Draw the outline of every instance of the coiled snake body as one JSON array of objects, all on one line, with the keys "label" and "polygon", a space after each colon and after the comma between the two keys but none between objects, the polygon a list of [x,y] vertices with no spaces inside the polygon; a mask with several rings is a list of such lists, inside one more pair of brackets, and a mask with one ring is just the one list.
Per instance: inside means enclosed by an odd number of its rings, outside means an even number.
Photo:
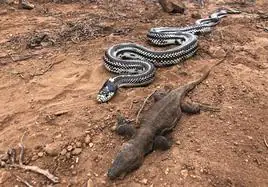
[{"label": "coiled snake body", "polygon": [[162,27],[150,29],[147,35],[149,41],[153,44],[158,46],[177,45],[176,47],[163,51],[154,51],[140,45],[133,43],[123,43],[112,46],[106,52],[104,58],[104,66],[111,72],[118,74],[117,76],[110,78],[104,83],[97,96],[97,100],[100,102],[106,102],[114,96],[119,87],[127,87],[142,86],[150,84],[154,79],[155,72],[157,67],[171,66],[172,65],[177,64],[189,58],[195,54],[197,50],[197,34],[211,32],[213,26],[217,25],[220,21],[222,17],[224,17],[229,13],[241,13],[238,11],[223,9],[214,13],[207,18],[197,20],[194,25],[183,27]]}]

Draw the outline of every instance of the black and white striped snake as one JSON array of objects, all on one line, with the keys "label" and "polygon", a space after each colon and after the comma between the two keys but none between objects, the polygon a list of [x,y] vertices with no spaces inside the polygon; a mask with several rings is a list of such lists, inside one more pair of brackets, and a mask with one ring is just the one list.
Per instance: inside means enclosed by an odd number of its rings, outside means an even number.
[{"label": "black and white striped snake", "polygon": [[240,13],[239,11],[226,9],[220,9],[207,18],[197,20],[194,25],[183,27],[162,27],[150,29],[147,35],[149,41],[153,44],[158,46],[177,45],[177,46],[171,49],[163,51],[153,51],[140,45],[133,43],[123,43],[112,46],[106,52],[104,58],[104,66],[111,72],[118,74],[117,76],[110,78],[104,83],[97,96],[97,100],[102,103],[110,100],[115,94],[119,87],[127,87],[142,86],[150,84],[154,79],[156,67],[170,66],[181,62],[189,58],[195,54],[197,50],[197,34],[211,32],[212,28],[220,22],[220,20],[228,14]]}]

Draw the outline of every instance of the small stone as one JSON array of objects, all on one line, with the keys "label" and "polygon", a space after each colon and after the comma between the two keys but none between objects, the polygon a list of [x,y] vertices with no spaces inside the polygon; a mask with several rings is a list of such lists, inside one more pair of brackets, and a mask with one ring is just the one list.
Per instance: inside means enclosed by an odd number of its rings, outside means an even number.
[{"label": "small stone", "polygon": [[191,15],[192,18],[197,19],[201,19],[202,15],[201,17],[200,13],[196,12],[193,12]]},{"label": "small stone", "polygon": [[89,147],[92,148],[94,144],[93,143],[89,143]]},{"label": "small stone", "polygon": [[5,167],[6,163],[4,161],[0,161],[0,168],[1,168]]},{"label": "small stone", "polygon": [[78,173],[76,171],[72,171],[72,175],[76,175]]},{"label": "small stone", "polygon": [[40,152],[36,155],[38,155],[38,157],[42,157],[44,154],[44,152]]},{"label": "small stone", "polygon": [[70,159],[71,157],[71,153],[69,152],[66,153],[66,158]]},{"label": "small stone", "polygon": [[76,142],[76,146],[77,148],[81,148],[82,144],[81,142]]},{"label": "small stone", "polygon": [[66,155],[67,151],[68,150],[64,149],[59,153],[63,156]]},{"label": "small stone", "polygon": [[115,125],[111,127],[111,131],[115,131],[116,129],[116,125]]},{"label": "small stone", "polygon": [[181,174],[185,179],[188,175],[188,170],[184,169],[185,170],[181,170]]},{"label": "small stone", "polygon": [[3,161],[8,161],[9,157],[8,154],[4,153],[6,154],[1,154],[0,156],[0,160]]},{"label": "small stone", "polygon": [[90,179],[88,179],[87,183],[87,187],[94,187],[93,181]]},{"label": "small stone", "polygon": [[59,133],[56,137],[55,135],[55,139],[58,139],[62,137],[61,133],[60,135]]},{"label": "small stone", "polygon": [[72,155],[79,155],[82,151],[82,149],[80,148],[76,148],[72,151]]},{"label": "small stone", "polygon": [[197,149],[196,152],[201,152],[201,149]]},{"label": "small stone", "polygon": [[69,152],[73,150],[73,146],[72,145],[68,145],[67,147],[67,151],[69,151]]},{"label": "small stone", "polygon": [[[77,185],[79,181],[77,176],[76,176],[72,178],[71,177],[70,182],[71,186],[74,186],[72,185],[76,186],[77,186]],[[69,186],[69,185],[68,184],[68,186]]]},{"label": "small stone", "polygon": [[166,176],[169,172],[169,168],[166,168],[165,172]]},{"label": "small stone", "polygon": [[238,142],[234,142],[234,145],[237,146],[238,146]]},{"label": "small stone", "polygon": [[140,181],[141,183],[146,185],[148,183],[148,179],[143,179]]},{"label": "small stone", "polygon": [[252,136],[248,136],[249,141],[250,140],[253,140],[253,137]]},{"label": "small stone", "polygon": [[181,143],[179,140],[177,141],[176,142],[177,145],[181,145]]},{"label": "small stone", "polygon": [[32,161],[36,161],[38,158],[37,154],[36,156],[35,154],[31,159]]},{"label": "small stone", "polygon": [[54,143],[47,144],[44,149],[44,150],[47,154],[51,156],[55,156],[59,154],[61,147],[62,146],[58,143],[56,142],[52,142]]},{"label": "small stone", "polygon": [[89,144],[91,140],[90,136],[87,134],[84,141],[85,141],[86,144]]}]

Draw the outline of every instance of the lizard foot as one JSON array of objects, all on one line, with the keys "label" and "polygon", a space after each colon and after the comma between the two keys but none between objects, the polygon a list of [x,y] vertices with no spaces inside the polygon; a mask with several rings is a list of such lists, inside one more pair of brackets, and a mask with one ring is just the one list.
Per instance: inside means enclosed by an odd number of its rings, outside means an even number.
[{"label": "lizard foot", "polygon": [[170,148],[171,146],[171,141],[169,141],[166,137],[162,136],[156,136],[154,140],[154,149],[157,150],[155,149],[162,150],[166,150]]}]

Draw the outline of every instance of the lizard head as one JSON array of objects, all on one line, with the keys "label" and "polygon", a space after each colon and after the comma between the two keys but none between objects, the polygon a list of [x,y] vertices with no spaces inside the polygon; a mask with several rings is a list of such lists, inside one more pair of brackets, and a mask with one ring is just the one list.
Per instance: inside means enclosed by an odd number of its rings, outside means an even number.
[{"label": "lizard head", "polygon": [[125,144],[124,144],[122,149],[115,159],[113,163],[111,168],[108,171],[108,177],[112,180],[118,177],[123,176],[130,172],[131,171],[140,167],[143,161],[143,155],[136,146],[132,144],[127,143]]}]

